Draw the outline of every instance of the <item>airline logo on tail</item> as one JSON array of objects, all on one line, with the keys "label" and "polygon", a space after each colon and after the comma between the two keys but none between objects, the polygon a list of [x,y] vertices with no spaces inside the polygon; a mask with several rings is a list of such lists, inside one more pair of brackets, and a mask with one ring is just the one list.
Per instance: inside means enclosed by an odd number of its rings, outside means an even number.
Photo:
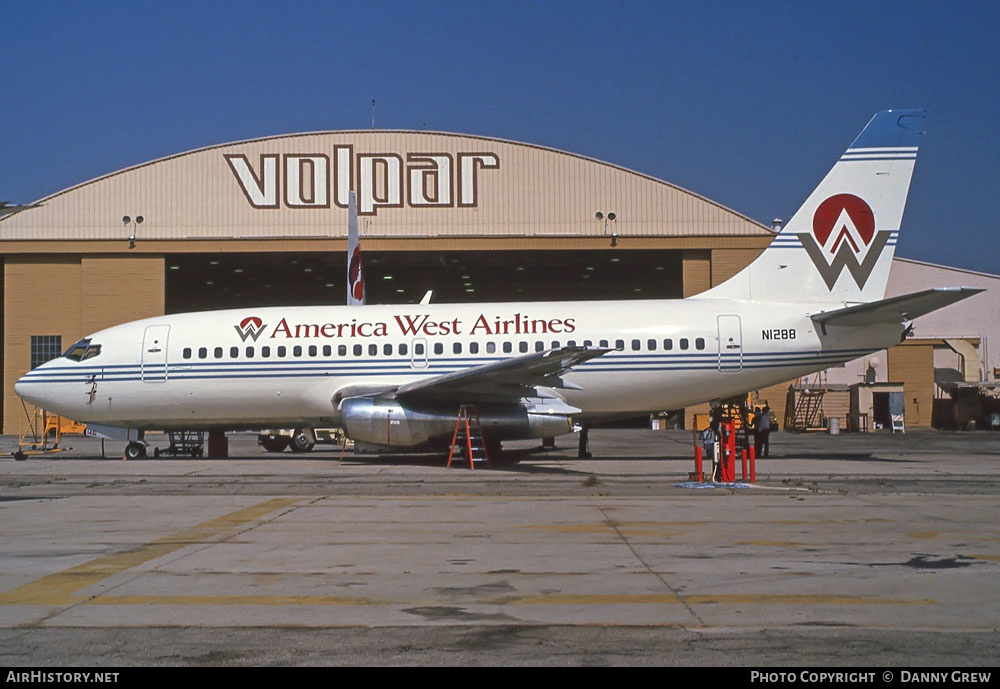
[{"label": "airline logo on tail", "polygon": [[365,296],[365,285],[362,266],[360,247],[355,245],[350,259],[348,280],[349,279],[351,294],[356,301],[363,303]]},{"label": "airline logo on tail", "polygon": [[843,193],[829,197],[818,205],[813,217],[813,234],[801,233],[796,235],[831,292],[845,268],[850,272],[859,288],[863,289],[892,234],[889,230],[876,232],[874,214],[869,204],[855,195]]},{"label": "airline logo on tail", "polygon": [[254,316],[245,318],[239,324],[234,326],[242,341],[245,342],[249,336],[255,342],[266,327],[260,318]]}]

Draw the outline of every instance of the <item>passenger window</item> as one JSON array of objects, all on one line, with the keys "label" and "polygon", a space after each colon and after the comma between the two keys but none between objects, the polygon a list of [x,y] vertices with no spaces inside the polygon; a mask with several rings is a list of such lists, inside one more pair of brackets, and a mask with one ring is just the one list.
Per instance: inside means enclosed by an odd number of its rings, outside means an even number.
[{"label": "passenger window", "polygon": [[377,351],[378,351],[377,345],[373,343],[369,345],[368,350],[368,354],[373,357],[377,355]]},{"label": "passenger window", "polygon": [[557,349],[560,348],[560,342],[558,341],[552,341],[551,345],[553,349]]},{"label": "passenger window", "polygon": [[700,337],[695,339],[695,345],[697,350],[704,350],[705,348],[705,339]]},{"label": "passenger window", "polygon": [[215,347],[214,352],[214,358],[219,359],[223,358],[224,351],[222,347]]},{"label": "passenger window", "polygon": [[238,358],[239,351],[238,347],[234,346],[233,345],[230,349],[230,358],[234,358],[232,359]]},{"label": "passenger window", "polygon": [[199,348],[198,353],[199,359],[203,359],[207,358],[207,348],[203,347]]},{"label": "passenger window", "polygon": [[390,344],[384,344],[383,349],[383,355],[386,356],[390,356],[392,353],[392,345]]},{"label": "passenger window", "polygon": [[507,341],[503,343],[502,348],[504,353],[512,353],[513,349],[513,346],[511,342]]},{"label": "passenger window", "polygon": [[519,343],[519,351],[520,353],[524,353],[528,352],[528,343],[525,341],[523,341]]},{"label": "passenger window", "polygon": [[647,342],[647,349],[650,351],[655,351],[656,349],[656,340],[654,339],[648,339]]},{"label": "passenger window", "polygon": [[423,343],[416,343],[414,346],[414,350],[415,354],[420,356],[424,355],[425,351],[425,347]]},{"label": "passenger window", "polygon": [[435,342],[437,343],[434,343],[434,353],[438,355],[439,355],[443,353],[443,344],[439,342]]},{"label": "passenger window", "polygon": [[535,344],[535,350],[536,352],[540,352],[544,351],[544,343],[541,341],[536,341]]},{"label": "passenger window", "polygon": [[399,354],[402,355],[406,355],[408,351],[408,347],[406,343],[404,343],[399,345]]},{"label": "passenger window", "polygon": [[669,338],[664,340],[664,349],[668,351],[672,350],[673,348],[673,344],[672,339],[669,339]]},{"label": "passenger window", "polygon": [[293,352],[292,352],[294,357],[300,357],[302,354],[302,347],[297,345],[293,347]]},{"label": "passenger window", "polygon": [[269,358],[270,356],[271,351],[269,346],[263,346],[261,349],[261,354],[262,358]]},{"label": "passenger window", "polygon": [[609,341],[607,340],[600,340],[599,346],[602,348],[608,348],[609,346]]},{"label": "passenger window", "polygon": [[182,355],[184,359],[190,359],[192,354],[192,352],[191,348],[184,348],[183,351]]},{"label": "passenger window", "polygon": [[571,340],[567,342],[567,347],[574,347],[576,346],[576,342],[573,340]]},{"label": "passenger window", "polygon": [[486,343],[486,351],[488,354],[492,354],[496,352],[496,343],[492,341]]},{"label": "passenger window", "polygon": [[631,350],[636,351],[640,350],[640,346],[641,346],[640,340],[634,338],[631,342]]},{"label": "passenger window", "polygon": [[286,356],[287,350],[285,346],[279,346],[277,349],[277,354],[279,358],[283,358]]},{"label": "passenger window", "polygon": [[462,352],[462,347],[461,343],[457,342],[456,341],[453,345],[453,353],[456,354],[461,354]]},{"label": "passenger window", "polygon": [[246,347],[246,357],[249,358],[253,358],[254,356],[254,347],[250,346]]},{"label": "passenger window", "polygon": [[338,356],[342,356],[340,357],[346,356],[347,352],[347,346],[342,344],[338,346]]},{"label": "passenger window", "polygon": [[353,347],[353,352],[354,356],[361,356],[363,352],[363,347],[359,344],[355,344]]},{"label": "passenger window", "polygon": [[624,351],[624,340],[618,339],[615,343],[615,349],[619,351]]},{"label": "passenger window", "polygon": [[479,343],[475,342],[471,343],[470,344],[469,350],[470,354],[478,354],[479,352]]},{"label": "passenger window", "polygon": [[583,344],[586,347],[591,347],[592,345],[592,341],[590,340],[585,340]]},{"label": "passenger window", "polygon": [[324,357],[330,357],[332,354],[332,347],[329,345],[324,345],[323,348],[322,352]]},{"label": "passenger window", "polygon": [[311,357],[315,357],[317,354],[317,346],[311,344],[308,348],[308,355]]},{"label": "passenger window", "polygon": [[689,349],[689,342],[687,338],[680,338],[679,343],[680,349],[685,350]]}]

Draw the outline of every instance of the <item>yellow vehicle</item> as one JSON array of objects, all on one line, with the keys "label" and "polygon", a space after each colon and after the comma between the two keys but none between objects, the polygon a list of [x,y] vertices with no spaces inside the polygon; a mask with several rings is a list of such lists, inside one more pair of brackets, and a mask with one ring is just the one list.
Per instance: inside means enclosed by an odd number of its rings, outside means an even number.
[{"label": "yellow vehicle", "polygon": [[45,414],[45,422],[44,433],[46,437],[58,437],[62,435],[75,434],[83,435],[87,425],[79,423],[67,418],[54,415]]}]

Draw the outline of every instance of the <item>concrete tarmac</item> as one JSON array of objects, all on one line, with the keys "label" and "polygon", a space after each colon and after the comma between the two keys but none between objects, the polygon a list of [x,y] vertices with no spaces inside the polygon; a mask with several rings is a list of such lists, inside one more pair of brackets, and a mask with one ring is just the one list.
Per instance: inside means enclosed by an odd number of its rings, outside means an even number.
[{"label": "concrete tarmac", "polygon": [[437,457],[359,457],[320,446],[310,455],[265,454],[250,434],[230,435],[231,459],[120,459],[121,445],[87,438],[63,438],[70,451],[16,462],[10,456],[17,439],[0,438],[0,647],[0,663],[7,665],[544,665],[856,665],[860,666],[995,665],[1000,655],[1000,524],[1000,434],[923,432],[834,436],[773,433],[771,458],[758,461],[756,485],[690,487],[686,474],[693,469],[690,431],[597,430],[590,433],[593,459],[578,460],[573,436],[560,437],[556,451],[529,454],[517,465],[491,469],[445,468]]}]

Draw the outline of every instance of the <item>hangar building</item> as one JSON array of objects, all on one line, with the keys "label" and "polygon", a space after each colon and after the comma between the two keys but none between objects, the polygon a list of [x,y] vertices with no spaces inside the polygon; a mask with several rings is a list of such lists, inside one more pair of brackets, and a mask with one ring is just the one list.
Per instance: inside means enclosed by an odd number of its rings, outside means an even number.
[{"label": "hangar building", "polygon": [[[370,303],[414,302],[431,289],[436,302],[687,297],[721,283],[756,257],[774,236],[769,228],[710,200],[666,182],[607,163],[535,145],[449,133],[361,130],[279,136],[208,147],[135,166],[74,186],[0,218],[3,347],[1,352],[3,433],[16,433],[23,413],[12,384],[25,371],[57,355],[82,336],[117,323],[167,313],[255,305],[344,304],[348,190],[357,192]],[[767,399],[784,398],[784,384]]]}]

